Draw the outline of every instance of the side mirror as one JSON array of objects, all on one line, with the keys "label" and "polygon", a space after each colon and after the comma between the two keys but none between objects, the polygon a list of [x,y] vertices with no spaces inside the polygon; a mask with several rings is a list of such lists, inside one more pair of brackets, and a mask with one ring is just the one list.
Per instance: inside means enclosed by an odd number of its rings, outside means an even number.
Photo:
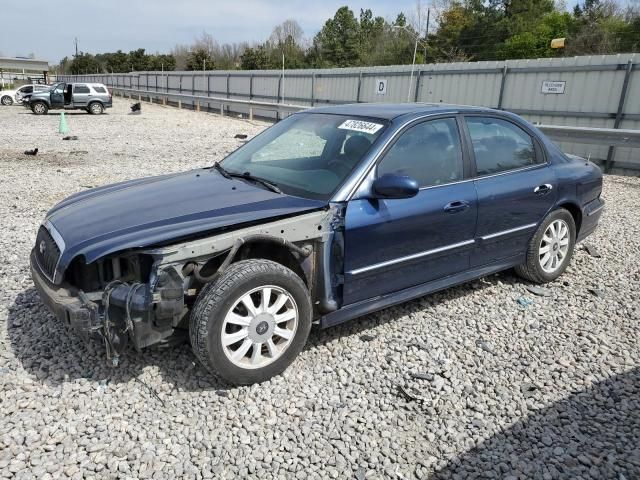
[{"label": "side mirror", "polygon": [[410,198],[416,196],[419,191],[418,182],[410,177],[392,174],[385,174],[378,178],[373,183],[372,188],[373,192],[377,198],[396,199]]}]

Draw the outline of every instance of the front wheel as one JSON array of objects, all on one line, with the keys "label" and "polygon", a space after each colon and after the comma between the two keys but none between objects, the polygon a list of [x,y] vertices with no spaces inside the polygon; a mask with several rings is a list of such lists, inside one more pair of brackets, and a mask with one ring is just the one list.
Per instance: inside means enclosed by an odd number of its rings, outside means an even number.
[{"label": "front wheel", "polygon": [[516,273],[526,279],[536,283],[546,283],[557,279],[566,269],[572,256],[575,244],[576,234],[576,228],[573,216],[566,209],[559,209],[550,213],[541,224],[530,242],[527,251],[527,257],[525,263],[516,267]]},{"label": "front wheel", "polygon": [[5,95],[1,97],[0,102],[5,106],[10,106],[13,104],[13,100],[10,95]]},{"label": "front wheel", "polygon": [[196,356],[205,367],[231,383],[241,385],[261,382],[281,373],[290,365],[302,349],[307,339],[311,326],[311,305],[309,293],[302,279],[291,270],[278,263],[267,260],[245,260],[233,264],[214,282],[206,285],[199,295],[190,318],[190,337],[193,350]]},{"label": "front wheel", "polygon": [[37,115],[44,115],[48,113],[48,106],[43,102],[37,102],[33,104],[32,104],[31,108],[33,113]]}]

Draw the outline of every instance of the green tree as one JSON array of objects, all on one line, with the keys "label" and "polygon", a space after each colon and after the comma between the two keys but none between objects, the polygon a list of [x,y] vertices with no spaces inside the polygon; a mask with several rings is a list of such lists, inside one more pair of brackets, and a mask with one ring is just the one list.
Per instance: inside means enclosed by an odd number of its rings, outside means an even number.
[{"label": "green tree", "polygon": [[74,57],[69,66],[69,72],[74,75],[89,74],[96,73],[100,71],[100,64],[93,55],[88,53],[81,52],[76,56]]},{"label": "green tree", "polygon": [[197,48],[190,52],[187,58],[186,65],[186,69],[190,71],[197,70],[210,70],[214,68],[214,61],[211,55],[206,49],[202,48]]},{"label": "green tree", "polygon": [[154,55],[149,55],[147,63],[149,70],[156,71],[171,71],[175,70],[176,63],[175,59],[173,55],[163,54],[156,54]]},{"label": "green tree", "polygon": [[352,10],[345,6],[338,9],[333,18],[326,21],[322,29],[314,38],[314,50],[317,56],[315,59],[316,66],[331,66],[344,67],[360,65],[360,26]]},{"label": "green tree", "polygon": [[240,56],[241,60],[241,69],[246,70],[255,70],[268,69],[270,65],[269,56],[264,46],[260,46],[253,48],[246,48],[242,55]]}]

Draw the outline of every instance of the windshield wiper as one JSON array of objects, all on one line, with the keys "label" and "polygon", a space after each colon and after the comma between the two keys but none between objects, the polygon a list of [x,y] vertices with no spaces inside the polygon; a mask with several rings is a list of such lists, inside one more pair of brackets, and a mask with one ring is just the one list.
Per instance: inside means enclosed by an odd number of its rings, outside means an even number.
[{"label": "windshield wiper", "polygon": [[275,193],[282,194],[281,189],[275,184],[267,180],[251,175],[250,172],[238,173],[229,171],[224,168],[219,162],[215,162],[213,166],[217,171],[227,179],[234,178],[241,178],[258,183],[259,183]]},{"label": "windshield wiper", "polygon": [[214,168],[222,175],[226,178],[229,179],[231,178],[231,174],[225,169],[220,164],[219,162],[215,162],[213,165]]},{"label": "windshield wiper", "polygon": [[262,178],[251,175],[250,172],[245,172],[241,174],[236,173],[228,172],[229,175],[233,177],[242,178],[259,183],[275,193],[282,194],[282,190],[275,184],[269,181]]}]

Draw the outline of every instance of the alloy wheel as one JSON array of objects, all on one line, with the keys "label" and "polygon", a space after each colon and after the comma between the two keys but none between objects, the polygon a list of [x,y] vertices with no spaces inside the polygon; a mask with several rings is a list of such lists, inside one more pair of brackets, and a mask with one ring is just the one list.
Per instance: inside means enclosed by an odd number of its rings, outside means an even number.
[{"label": "alloy wheel", "polygon": [[543,235],[540,243],[539,252],[539,262],[542,269],[548,273],[553,273],[561,267],[568,253],[570,240],[569,228],[567,224],[564,220],[558,219],[550,223]]},{"label": "alloy wheel", "polygon": [[298,326],[298,308],[292,295],[282,288],[273,285],[259,287],[244,294],[234,303],[227,313],[223,322],[221,340],[225,355],[232,363],[242,368],[249,369],[261,368],[275,361],[286,351],[294,337]]}]

